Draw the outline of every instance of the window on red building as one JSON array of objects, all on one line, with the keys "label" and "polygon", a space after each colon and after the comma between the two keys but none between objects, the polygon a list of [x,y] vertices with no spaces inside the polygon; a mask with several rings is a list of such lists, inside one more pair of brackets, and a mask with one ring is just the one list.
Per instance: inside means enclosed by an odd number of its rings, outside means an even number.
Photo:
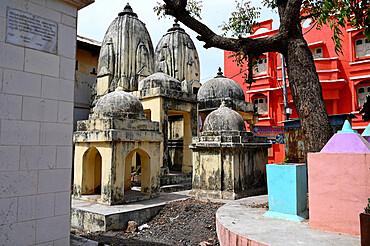
[{"label": "window on red building", "polygon": [[263,74],[267,72],[267,58],[265,57],[263,58],[261,58],[257,60],[257,64],[254,70],[254,75],[258,75]]},{"label": "window on red building", "polygon": [[310,49],[312,53],[314,59],[319,58],[323,58],[323,51],[322,47],[320,47],[316,48]]},{"label": "window on red building", "polygon": [[370,95],[370,85],[364,86],[360,85],[362,86],[357,87],[357,105],[358,107],[362,107],[366,99],[366,96],[369,95]]},{"label": "window on red building", "polygon": [[268,104],[267,97],[265,95],[261,94],[257,94],[252,97],[252,101],[257,107],[258,105],[258,114],[259,114],[263,115],[268,114]]},{"label": "window on red building", "polygon": [[365,38],[355,39],[355,48],[356,58],[362,58],[360,57],[370,56],[370,41],[367,39]]}]

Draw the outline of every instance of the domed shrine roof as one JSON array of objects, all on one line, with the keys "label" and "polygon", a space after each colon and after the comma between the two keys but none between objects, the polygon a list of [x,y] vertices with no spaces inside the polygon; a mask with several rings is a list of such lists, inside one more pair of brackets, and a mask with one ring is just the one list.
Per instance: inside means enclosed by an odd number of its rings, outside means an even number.
[{"label": "domed shrine roof", "polygon": [[222,74],[221,69],[220,67],[216,77],[204,83],[199,90],[197,96],[199,101],[200,100],[207,100],[219,98],[227,98],[236,99],[240,100],[245,101],[245,96],[243,90],[239,84],[233,80],[227,78],[223,76],[223,72]]},{"label": "domed shrine roof", "polygon": [[213,131],[246,131],[246,129],[244,121],[241,115],[235,111],[223,105],[221,105],[218,109],[210,113],[206,118],[204,124],[203,130],[204,132]]},{"label": "domed shrine roof", "polygon": [[157,73],[151,75],[144,79],[139,82],[138,91],[142,90],[147,89],[160,87],[163,88],[181,91],[181,82],[165,73],[161,72],[157,72]]},{"label": "domed shrine roof", "polygon": [[137,97],[127,92],[123,91],[123,87],[118,87],[115,91],[101,97],[98,101],[94,109],[94,114],[99,116],[112,117],[128,118],[135,119],[145,119],[145,116],[142,104]]}]

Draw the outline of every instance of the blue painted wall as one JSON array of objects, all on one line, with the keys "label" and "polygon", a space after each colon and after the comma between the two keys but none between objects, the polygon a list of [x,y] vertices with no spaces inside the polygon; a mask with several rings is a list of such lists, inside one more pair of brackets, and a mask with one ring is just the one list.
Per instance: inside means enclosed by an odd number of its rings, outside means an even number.
[{"label": "blue painted wall", "polygon": [[300,213],[305,211],[307,207],[307,178],[306,165],[302,164],[298,165],[279,165],[271,164],[267,166],[267,183],[268,189],[269,211],[282,213],[296,215]]}]

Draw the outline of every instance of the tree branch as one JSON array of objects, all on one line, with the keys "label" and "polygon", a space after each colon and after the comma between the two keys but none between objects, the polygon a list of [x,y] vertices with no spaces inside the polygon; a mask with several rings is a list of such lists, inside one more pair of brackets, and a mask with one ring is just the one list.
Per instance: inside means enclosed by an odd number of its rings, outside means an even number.
[{"label": "tree branch", "polygon": [[301,17],[299,19],[300,21],[312,18],[317,18],[318,16],[318,15],[316,12],[315,14],[311,14],[299,16]]},{"label": "tree branch", "polygon": [[183,2],[188,2],[183,0],[164,0],[165,4],[166,14],[170,15],[176,18],[185,25],[199,34],[197,38],[199,40],[205,42],[204,48],[209,48],[213,47],[225,50],[237,52],[241,51],[246,54],[252,54],[259,55],[265,52],[278,52],[282,49],[284,45],[283,38],[279,33],[271,37],[255,39],[245,38],[239,38],[237,39],[224,37],[215,33],[209,28],[201,22],[190,16],[189,12],[186,9],[186,4],[184,7]]}]

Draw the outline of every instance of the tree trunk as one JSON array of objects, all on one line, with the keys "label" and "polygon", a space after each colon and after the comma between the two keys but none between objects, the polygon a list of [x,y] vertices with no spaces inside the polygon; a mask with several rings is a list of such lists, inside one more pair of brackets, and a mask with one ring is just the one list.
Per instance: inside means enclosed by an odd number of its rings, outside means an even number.
[{"label": "tree trunk", "polygon": [[301,32],[300,27],[297,27],[296,33],[288,38],[287,42],[286,51],[282,53],[286,58],[287,66],[287,70],[289,78],[289,84],[296,110],[297,110],[301,125],[301,129],[303,134],[303,139],[305,147],[305,153],[312,152],[319,152],[331,137],[333,133],[329,120],[328,114],[325,106],[322,92],[322,88],[316,70],[312,54]]}]

